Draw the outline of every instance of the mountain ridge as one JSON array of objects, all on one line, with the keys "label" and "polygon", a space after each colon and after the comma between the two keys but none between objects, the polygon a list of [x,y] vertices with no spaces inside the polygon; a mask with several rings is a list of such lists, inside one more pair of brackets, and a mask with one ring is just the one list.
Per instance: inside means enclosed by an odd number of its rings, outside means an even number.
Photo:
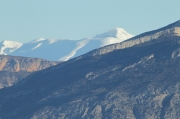
[{"label": "mountain ridge", "polygon": [[23,43],[15,42],[16,41],[3,40],[0,44],[0,55],[6,55],[14,51],[23,45],[21,44]]},{"label": "mountain ridge", "polygon": [[52,61],[66,61],[75,57],[79,56],[92,50],[107,45],[115,43],[121,42],[130,38],[134,36],[130,34],[125,31],[125,30],[121,28],[117,28],[96,36],[92,38],[87,38],[79,40],[58,39],[49,39],[39,38],[24,44],[20,47],[13,51],[14,52],[7,53],[7,55],[18,56],[33,57],[37,58],[41,58]]},{"label": "mountain ridge", "polygon": [[122,49],[134,46],[135,45],[136,45],[147,42],[154,39],[159,39],[157,38],[162,37],[166,35],[169,36],[180,36],[180,20],[177,21],[166,26],[158,29],[156,30],[151,31],[140,34],[128,39],[128,40],[121,42],[122,43],[117,43],[112,45],[108,45],[104,47],[97,49],[99,50],[93,50],[96,52],[94,52],[90,55],[104,54],[112,51],[118,49]]},{"label": "mountain ridge", "polygon": [[46,60],[35,58],[18,57],[16,56],[0,55],[0,89],[11,86],[15,84],[24,78],[33,73],[43,69],[47,68],[51,66],[53,66],[59,63],[60,62],[51,62]]},{"label": "mountain ridge", "polygon": [[[107,32],[100,34],[97,35],[93,38],[100,38],[113,37],[120,39],[128,39],[132,37],[134,35],[132,35],[128,33],[122,28],[114,28],[116,29],[112,29]],[[124,37],[126,38],[123,38]]]},{"label": "mountain ridge", "polygon": [[86,54],[49,68],[42,70],[27,77],[15,85],[0,91],[0,118],[5,119],[19,118],[20,119],[60,118],[65,119],[93,118],[104,119],[115,119],[119,118],[126,119],[143,119],[147,118],[160,119],[179,118],[180,110],[179,102],[180,98],[180,74],[180,36],[168,34],[160,37],[151,37],[155,39],[146,40],[144,42],[125,48],[113,50],[104,54],[92,55],[97,49]]}]

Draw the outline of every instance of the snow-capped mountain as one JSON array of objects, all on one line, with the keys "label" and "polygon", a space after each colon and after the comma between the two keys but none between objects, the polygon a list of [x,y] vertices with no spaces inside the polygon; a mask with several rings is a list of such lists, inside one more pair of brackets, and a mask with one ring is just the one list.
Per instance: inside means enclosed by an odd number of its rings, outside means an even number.
[{"label": "snow-capped mountain", "polygon": [[113,29],[105,33],[96,35],[95,38],[100,38],[113,37],[124,40],[125,39],[131,38],[132,36],[132,35],[128,33],[122,28],[117,28]]},{"label": "snow-capped mountain", "polygon": [[22,44],[22,43],[11,41],[5,40],[1,42],[0,45],[0,55],[6,55],[14,51],[23,45]]},{"label": "snow-capped mountain", "polygon": [[58,39],[48,39],[40,38],[24,44],[20,47],[12,52],[7,53],[5,53],[9,55],[18,56],[33,57],[46,59],[52,61],[58,61],[56,60],[62,61],[66,61],[74,57],[76,57],[88,52],[94,49],[104,46],[112,44],[121,42],[134,36],[130,34],[125,31],[124,29],[120,28],[116,28],[102,34],[96,35],[95,37],[91,38],[87,38],[79,40]]},{"label": "snow-capped mountain", "polygon": [[[136,119],[179,119],[180,115],[180,45],[180,21],[178,21],[165,27],[155,30],[143,33],[120,43],[109,45],[92,51],[80,57],[74,58],[73,60],[58,64],[58,65],[39,71],[23,79],[13,86],[0,91],[0,119],[55,119],[59,118],[64,119],[80,119],[78,118],[87,119]],[[87,46],[89,42],[83,47],[83,48]],[[40,48],[42,45],[36,48],[36,49]]]}]

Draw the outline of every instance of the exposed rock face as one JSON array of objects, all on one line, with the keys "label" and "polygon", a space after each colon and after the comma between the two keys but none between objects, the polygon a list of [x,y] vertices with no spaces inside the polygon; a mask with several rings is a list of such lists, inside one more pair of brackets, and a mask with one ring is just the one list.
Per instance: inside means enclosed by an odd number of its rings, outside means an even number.
[{"label": "exposed rock face", "polygon": [[5,119],[10,119],[14,118],[23,119],[78,119],[82,118],[87,119],[163,119],[178,119],[180,116],[180,58],[180,36],[165,35],[165,36],[155,39],[127,48],[115,50],[104,54],[91,56],[95,50],[83,56],[82,56],[38,72],[31,75],[21,81],[12,87],[0,90],[0,118]]},{"label": "exposed rock face", "polygon": [[35,58],[16,57],[12,56],[0,55],[0,89],[2,88],[11,86],[15,84],[19,81],[27,76],[33,72],[41,70],[49,67],[52,66],[56,65],[59,62],[52,62],[41,59]]},{"label": "exposed rock face", "polygon": [[152,31],[141,34],[127,40],[123,42],[112,45],[106,46],[102,48],[99,48],[99,50],[94,50],[94,52],[91,52],[93,53],[88,55],[96,55],[103,54],[114,51],[114,50],[127,48],[130,47],[150,41],[154,39],[157,39],[162,37],[179,36],[180,36],[180,20],[167,26],[159,29],[157,30]]},{"label": "exposed rock face", "polygon": [[0,71],[7,71],[16,72],[23,71],[32,72],[44,69],[46,68],[57,64],[57,62],[53,62],[37,58],[30,58],[20,57],[16,57],[10,56],[0,55]]}]

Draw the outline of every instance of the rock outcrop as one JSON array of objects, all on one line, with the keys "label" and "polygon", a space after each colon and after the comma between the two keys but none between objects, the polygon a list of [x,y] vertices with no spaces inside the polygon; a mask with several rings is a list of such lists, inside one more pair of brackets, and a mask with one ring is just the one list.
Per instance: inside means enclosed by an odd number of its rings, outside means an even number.
[{"label": "rock outcrop", "polygon": [[35,58],[17,57],[14,56],[0,55],[0,89],[2,88],[11,86],[15,84],[22,79],[34,72],[37,71],[47,68],[51,66],[58,64],[58,62],[53,62],[41,59]]},{"label": "rock outcrop", "polygon": [[44,69],[48,67],[56,65],[59,62],[54,62],[45,60],[38,58],[34,58],[18,57],[12,56],[0,55],[0,71],[7,71],[16,72],[23,71],[32,72]]},{"label": "rock outcrop", "polygon": [[131,38],[123,42],[107,46],[100,48],[97,50],[93,50],[95,51],[90,54],[87,55],[96,55],[103,54],[114,51],[114,50],[127,48],[130,47],[141,44],[146,42],[150,42],[149,41],[163,37],[178,36],[180,36],[180,20],[167,26],[153,31],[147,32],[141,34]]},{"label": "rock outcrop", "polygon": [[[30,75],[11,87],[0,90],[0,118],[5,119],[10,119],[14,118],[21,119],[79,119],[138,119],[178,119],[180,116],[180,58],[180,36],[166,33],[160,37],[155,37],[148,41],[125,48],[112,50],[112,51],[96,55],[92,55],[96,50],[89,53],[47,69],[39,71]],[[156,35],[155,31],[152,32]]]}]

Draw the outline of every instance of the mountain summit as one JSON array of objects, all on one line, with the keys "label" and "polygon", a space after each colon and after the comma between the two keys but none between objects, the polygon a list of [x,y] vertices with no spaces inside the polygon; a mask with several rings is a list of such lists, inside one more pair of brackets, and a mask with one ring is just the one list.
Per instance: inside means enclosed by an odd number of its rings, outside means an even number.
[{"label": "mountain summit", "polygon": [[94,49],[99,48],[103,46],[121,42],[130,38],[133,36],[125,31],[124,29],[120,28],[116,28],[100,35],[96,35],[98,36],[93,38],[88,38],[80,40],[76,40],[58,39],[48,39],[40,38],[24,44],[11,52],[6,53],[6,54],[16,56],[21,56],[30,57],[41,58],[52,61],[66,61],[75,57],[79,56],[88,52]]},{"label": "mountain summit", "polygon": [[92,53],[91,55],[103,54],[114,51],[114,50],[128,48],[133,46],[142,44],[143,43],[151,41],[155,39],[157,40],[161,38],[162,37],[179,36],[180,36],[180,20],[178,21],[177,21],[173,23],[159,29],[143,33],[134,37],[130,38],[129,39],[122,42],[107,46],[100,48],[97,50],[93,52]]},{"label": "mountain summit", "polygon": [[113,37],[124,40],[124,39],[128,39],[134,36],[128,33],[122,28],[116,28],[114,29],[113,29],[105,33],[96,35],[94,38],[102,38]]},{"label": "mountain summit", "polygon": [[144,33],[120,43],[114,44],[97,49],[94,50],[86,54],[33,74],[25,78],[15,85],[0,91],[0,118],[5,119],[86,119],[179,119],[180,115],[180,38],[177,25],[175,26],[172,24],[160,29]]}]

